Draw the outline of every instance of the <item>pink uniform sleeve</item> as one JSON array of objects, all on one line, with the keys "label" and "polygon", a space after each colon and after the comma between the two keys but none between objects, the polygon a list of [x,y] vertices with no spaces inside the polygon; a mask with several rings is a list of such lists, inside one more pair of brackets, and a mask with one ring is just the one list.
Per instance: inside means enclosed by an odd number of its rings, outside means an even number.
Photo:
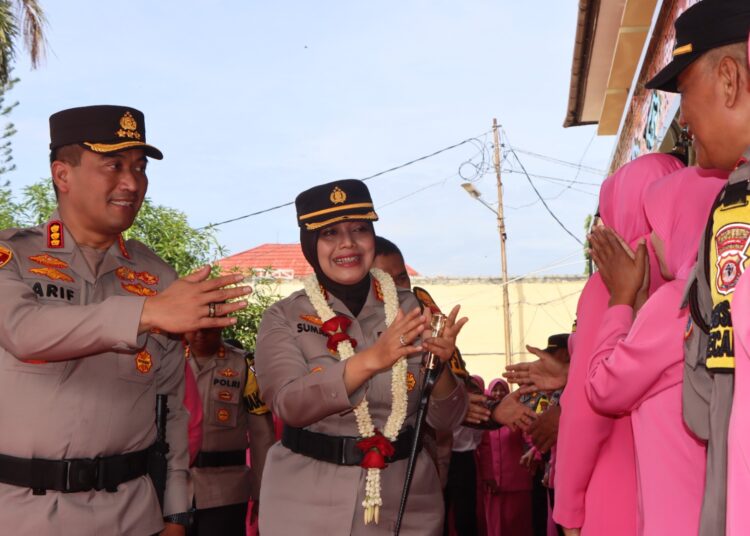
[{"label": "pink uniform sleeve", "polygon": [[599,412],[616,415],[628,413],[639,406],[643,400],[675,384],[680,378],[674,374],[666,374],[669,368],[682,361],[682,337],[686,321],[685,311],[680,311],[681,291],[682,286],[678,280],[661,287],[645,304],[633,322],[633,308],[623,305],[611,307],[605,315],[600,329],[595,352],[590,364],[586,391],[592,407]]},{"label": "pink uniform sleeve", "polygon": [[578,310],[578,330],[576,334],[575,350],[571,358],[567,384],[561,399],[561,415],[558,435],[554,516],[556,522],[567,528],[581,528],[585,517],[585,494],[602,446],[609,437],[613,426],[613,419],[593,411],[585,392],[585,383],[598,327],[607,307],[609,295],[599,275],[595,274],[588,281],[581,295]]}]

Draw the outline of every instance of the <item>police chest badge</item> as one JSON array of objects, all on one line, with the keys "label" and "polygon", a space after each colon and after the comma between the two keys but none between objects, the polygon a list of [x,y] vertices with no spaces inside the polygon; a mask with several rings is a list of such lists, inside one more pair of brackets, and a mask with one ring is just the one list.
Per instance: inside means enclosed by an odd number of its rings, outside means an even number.
[{"label": "police chest badge", "polygon": [[736,285],[745,269],[745,265],[748,258],[747,251],[750,241],[750,225],[739,223],[730,223],[719,229],[715,235],[716,261],[716,277],[715,288],[717,293],[725,296],[733,292]]},{"label": "police chest badge", "polygon": [[0,245],[0,268],[4,267],[12,259],[13,255],[11,250],[5,247]]}]

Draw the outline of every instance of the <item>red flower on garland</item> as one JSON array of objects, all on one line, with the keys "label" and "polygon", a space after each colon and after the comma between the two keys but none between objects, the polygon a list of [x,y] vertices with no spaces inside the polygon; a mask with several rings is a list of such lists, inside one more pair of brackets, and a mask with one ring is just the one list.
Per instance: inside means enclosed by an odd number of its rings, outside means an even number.
[{"label": "red flower on garland", "polygon": [[358,441],[356,445],[364,454],[363,459],[360,466],[367,469],[372,468],[382,469],[386,467],[385,458],[389,457],[395,454],[395,449],[393,445],[388,439],[384,437],[382,433],[376,429],[373,436]]},{"label": "red flower on garland", "polygon": [[322,324],[321,329],[324,334],[328,335],[327,348],[332,352],[337,352],[338,346],[340,342],[348,340],[351,342],[353,348],[357,347],[357,341],[349,336],[346,332],[350,326],[352,321],[347,317],[343,315],[336,315]]}]

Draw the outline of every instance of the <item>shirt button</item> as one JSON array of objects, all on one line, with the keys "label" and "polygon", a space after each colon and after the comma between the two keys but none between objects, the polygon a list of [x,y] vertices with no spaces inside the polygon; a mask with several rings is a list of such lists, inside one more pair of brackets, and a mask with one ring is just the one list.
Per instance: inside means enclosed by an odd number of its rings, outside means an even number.
[{"label": "shirt button", "polygon": [[331,392],[331,397],[333,398],[337,398],[337,393],[335,392]]}]

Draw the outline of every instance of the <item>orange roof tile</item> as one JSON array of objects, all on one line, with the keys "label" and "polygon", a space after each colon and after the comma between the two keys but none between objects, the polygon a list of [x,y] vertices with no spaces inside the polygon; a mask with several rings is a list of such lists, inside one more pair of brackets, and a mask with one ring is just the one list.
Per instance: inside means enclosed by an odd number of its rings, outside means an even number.
[{"label": "orange roof tile", "polygon": [[[254,269],[261,270],[269,268],[276,270],[290,270],[295,278],[300,278],[313,273],[312,268],[303,256],[299,243],[291,244],[274,244],[269,243],[220,259],[216,263],[224,273],[237,268],[243,271]],[[420,275],[414,269],[407,265],[407,270],[410,276]]]}]

